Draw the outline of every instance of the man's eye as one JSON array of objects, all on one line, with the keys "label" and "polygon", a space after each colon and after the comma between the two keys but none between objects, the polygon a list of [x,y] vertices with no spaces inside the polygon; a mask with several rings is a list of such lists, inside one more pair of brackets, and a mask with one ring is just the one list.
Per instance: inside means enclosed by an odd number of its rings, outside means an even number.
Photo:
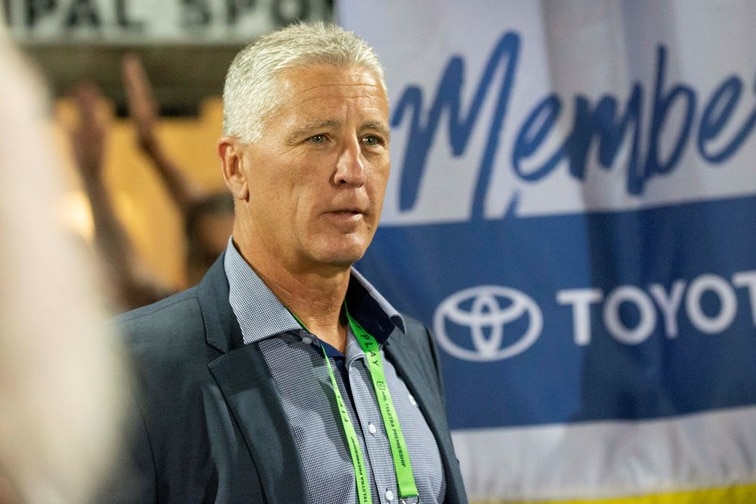
[{"label": "man's eye", "polygon": [[368,136],[363,137],[363,143],[370,146],[380,145],[383,143],[381,138],[377,136],[372,135],[368,135]]},{"label": "man's eye", "polygon": [[309,143],[320,144],[324,143],[327,139],[326,135],[322,134],[318,134],[313,136],[309,138]]}]

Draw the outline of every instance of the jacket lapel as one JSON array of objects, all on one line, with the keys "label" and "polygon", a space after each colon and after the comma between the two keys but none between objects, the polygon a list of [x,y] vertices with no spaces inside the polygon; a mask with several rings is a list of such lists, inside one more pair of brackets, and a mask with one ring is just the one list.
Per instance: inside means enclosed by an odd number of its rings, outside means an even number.
[{"label": "jacket lapel", "polygon": [[254,345],[247,345],[223,355],[210,363],[209,367],[221,389],[231,411],[238,424],[255,463],[266,497],[271,504],[286,504],[306,502],[307,490],[297,449],[282,406],[272,383],[272,379],[258,347]]},{"label": "jacket lapel", "polygon": [[417,402],[436,440],[445,469],[447,489],[447,503],[458,503],[467,502],[465,498],[461,475],[446,420],[445,404],[439,398],[440,386],[437,373],[436,364],[423,356],[434,355],[431,348],[420,348],[415,339],[408,334],[403,334],[397,329],[388,340],[385,346],[385,351]]},{"label": "jacket lapel", "polygon": [[259,475],[267,501],[271,504],[307,503],[307,492],[303,469],[290,427],[267,366],[257,345],[243,345],[241,331],[228,301],[228,286],[221,256],[208,273],[199,287],[198,293],[205,320],[210,362],[208,366],[220,388],[230,410],[238,425]]},{"label": "jacket lapel", "polygon": [[389,357],[420,407],[430,428],[437,440],[439,439],[439,434],[446,431],[446,424],[444,420],[444,405],[436,399],[438,393],[431,389],[429,380],[436,380],[424,373],[427,363],[423,362],[420,356],[421,350],[407,345],[408,336],[403,334],[394,334],[387,342],[385,349]]}]

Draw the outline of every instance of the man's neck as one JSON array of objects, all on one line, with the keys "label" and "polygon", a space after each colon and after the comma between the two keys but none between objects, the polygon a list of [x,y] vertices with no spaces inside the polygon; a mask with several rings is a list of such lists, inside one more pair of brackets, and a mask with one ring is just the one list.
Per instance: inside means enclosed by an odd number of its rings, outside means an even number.
[{"label": "man's neck", "polygon": [[347,321],[343,306],[350,278],[350,268],[324,268],[319,271],[292,271],[279,262],[267,262],[245,257],[247,262],[287,309],[304,325],[307,330],[343,353],[345,353],[347,333]]},{"label": "man's neck", "polygon": [[329,281],[304,282],[299,279],[292,285],[288,285],[264,278],[263,279],[282,303],[294,314],[307,330],[343,353],[345,352],[347,335],[347,319],[343,308],[349,277],[348,271],[342,278]]}]

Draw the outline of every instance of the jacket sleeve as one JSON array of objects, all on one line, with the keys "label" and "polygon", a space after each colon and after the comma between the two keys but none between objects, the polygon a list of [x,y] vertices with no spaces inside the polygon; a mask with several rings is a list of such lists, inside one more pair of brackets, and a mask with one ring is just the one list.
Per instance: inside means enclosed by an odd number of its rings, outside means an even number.
[{"label": "jacket sleeve", "polygon": [[106,504],[149,504],[158,502],[157,492],[156,471],[151,444],[142,411],[138,403],[133,387],[131,387],[130,399],[127,405],[128,414],[124,421],[122,446],[117,454],[117,464],[107,483],[103,487],[100,497],[95,502]]}]

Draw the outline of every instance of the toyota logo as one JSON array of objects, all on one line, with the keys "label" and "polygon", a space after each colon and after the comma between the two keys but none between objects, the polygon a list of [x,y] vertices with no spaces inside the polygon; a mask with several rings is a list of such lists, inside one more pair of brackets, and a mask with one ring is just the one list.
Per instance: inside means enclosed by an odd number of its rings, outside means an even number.
[{"label": "toyota logo", "polygon": [[543,326],[543,318],[539,308],[532,298],[517,290],[500,286],[477,286],[454,293],[439,304],[434,316],[434,331],[441,346],[452,356],[469,361],[492,361],[504,359],[517,355],[532,346],[539,336]]}]

